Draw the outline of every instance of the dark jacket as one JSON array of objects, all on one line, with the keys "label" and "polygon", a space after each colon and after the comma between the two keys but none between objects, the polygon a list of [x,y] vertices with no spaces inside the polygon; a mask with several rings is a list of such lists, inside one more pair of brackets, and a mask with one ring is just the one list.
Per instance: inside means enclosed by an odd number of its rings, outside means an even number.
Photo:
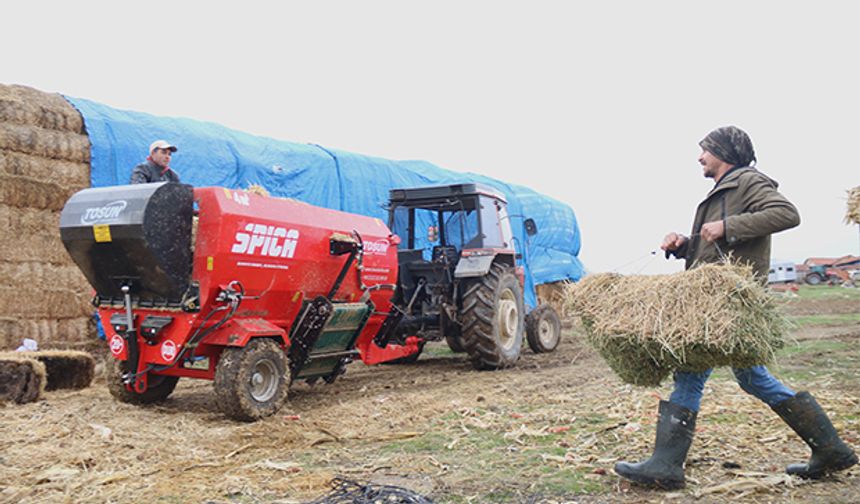
[{"label": "dark jacket", "polygon": [[[777,191],[778,183],[752,167],[734,168],[726,173],[698,206],[693,225],[691,237],[675,255],[686,259],[686,268],[689,269],[699,264],[721,262],[720,250],[736,259],[751,264],[754,272],[763,282],[767,277],[770,265],[771,234],[797,226],[801,221],[796,207]],[[725,236],[714,243],[706,241],[699,236],[702,224],[720,220],[724,220]]]},{"label": "dark jacket", "polygon": [[155,164],[151,161],[147,161],[136,166],[133,170],[130,182],[131,184],[161,182],[180,182],[178,174],[169,168],[163,168]]}]

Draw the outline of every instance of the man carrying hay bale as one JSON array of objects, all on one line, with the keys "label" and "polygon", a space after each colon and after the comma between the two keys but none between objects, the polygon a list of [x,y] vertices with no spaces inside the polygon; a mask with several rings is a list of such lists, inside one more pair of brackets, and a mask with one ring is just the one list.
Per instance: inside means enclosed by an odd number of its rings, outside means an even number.
[{"label": "man carrying hay bale", "polygon": [[[714,129],[699,144],[703,151],[698,160],[703,167],[705,177],[714,179],[715,185],[698,207],[690,237],[669,232],[660,247],[667,253],[686,260],[686,270],[703,264],[725,262],[730,255],[733,261],[748,264],[761,282],[766,281],[769,266],[771,234],[797,226],[800,220],[796,208],[777,191],[777,183],[754,168],[756,159],[751,140],[745,132],[733,126]],[[786,471],[804,478],[818,478],[828,473],[845,469],[858,463],[858,457],[839,437],[824,411],[808,392],[795,393],[770,374],[765,366],[760,365],[743,369],[733,368],[733,372],[743,390],[768,404],[813,450],[808,463],[789,465]],[[699,372],[674,371],[674,391],[668,401],[660,401],[654,453],[647,461],[639,463],[618,462],[614,469],[620,476],[638,483],[669,489],[681,488],[685,485],[684,462],[691,444],[704,385],[712,369]]]},{"label": "man carrying hay bale", "polygon": [[164,140],[157,140],[150,145],[149,150],[150,153],[145,162],[138,165],[133,169],[130,184],[161,182],[180,182],[178,174],[169,167],[172,154],[178,150],[177,147]]}]

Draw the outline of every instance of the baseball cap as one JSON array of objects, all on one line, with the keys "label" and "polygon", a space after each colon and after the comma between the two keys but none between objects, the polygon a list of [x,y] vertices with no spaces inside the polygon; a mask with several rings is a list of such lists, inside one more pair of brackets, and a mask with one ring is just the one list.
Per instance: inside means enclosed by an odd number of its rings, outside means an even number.
[{"label": "baseball cap", "polygon": [[170,150],[171,152],[175,152],[178,150],[177,147],[171,144],[164,140],[157,140],[151,144],[149,148],[150,153],[157,149]]}]

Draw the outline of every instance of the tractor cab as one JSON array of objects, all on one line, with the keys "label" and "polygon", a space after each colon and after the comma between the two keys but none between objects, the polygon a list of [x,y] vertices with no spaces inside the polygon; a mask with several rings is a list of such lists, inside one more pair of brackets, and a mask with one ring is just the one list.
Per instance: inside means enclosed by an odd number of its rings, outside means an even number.
[{"label": "tractor cab", "polygon": [[400,273],[400,295],[408,301],[415,295],[415,289],[422,285],[430,293],[450,289],[458,278],[484,276],[496,259],[508,265],[514,267],[513,236],[506,208],[506,199],[494,189],[480,184],[470,183],[442,186],[400,189],[390,191],[389,228],[402,239],[398,257]]}]

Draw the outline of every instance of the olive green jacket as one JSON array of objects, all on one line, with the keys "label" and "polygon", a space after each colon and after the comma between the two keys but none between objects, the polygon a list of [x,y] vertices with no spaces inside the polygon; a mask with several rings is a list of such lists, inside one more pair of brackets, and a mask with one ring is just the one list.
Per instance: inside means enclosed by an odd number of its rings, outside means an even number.
[{"label": "olive green jacket", "polygon": [[[751,264],[754,272],[762,281],[766,280],[770,264],[771,234],[797,226],[801,221],[796,207],[777,191],[778,183],[752,167],[739,167],[726,173],[698,206],[690,238],[674,255],[686,258],[686,270],[704,263],[720,262],[725,254],[735,259]],[[708,242],[699,236],[702,224],[719,220],[724,221],[725,235],[715,242]]]}]

